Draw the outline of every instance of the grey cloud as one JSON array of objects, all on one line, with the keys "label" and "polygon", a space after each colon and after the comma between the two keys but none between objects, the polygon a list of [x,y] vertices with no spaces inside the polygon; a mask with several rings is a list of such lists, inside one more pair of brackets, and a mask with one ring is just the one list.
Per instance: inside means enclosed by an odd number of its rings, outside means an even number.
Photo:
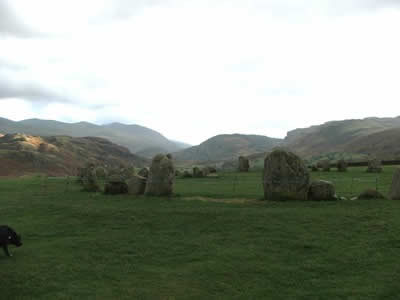
[{"label": "grey cloud", "polygon": [[19,20],[17,15],[9,4],[7,0],[0,0],[0,35],[9,35],[21,37],[30,37],[36,35],[32,31]]},{"label": "grey cloud", "polygon": [[57,94],[45,88],[28,83],[18,84],[12,83],[5,81],[0,77],[0,99],[11,98],[21,98],[27,100],[31,102],[39,103],[60,102],[67,103],[72,101]]},{"label": "grey cloud", "polygon": [[[44,87],[37,83],[33,82],[30,80],[23,80],[23,67],[12,64],[8,64],[0,61],[0,99],[11,98],[21,98],[31,102],[38,103],[46,103],[55,102],[70,103],[74,101],[68,97],[65,97],[56,92],[55,92],[48,88]],[[13,74],[17,74],[20,79],[15,80]]]}]

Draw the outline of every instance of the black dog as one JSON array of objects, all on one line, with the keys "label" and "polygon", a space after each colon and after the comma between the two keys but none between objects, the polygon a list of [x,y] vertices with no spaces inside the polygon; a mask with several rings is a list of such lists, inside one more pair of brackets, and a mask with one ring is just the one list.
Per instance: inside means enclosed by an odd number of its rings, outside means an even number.
[{"label": "black dog", "polygon": [[9,253],[8,246],[10,244],[12,244],[18,247],[22,246],[21,239],[21,238],[13,229],[6,225],[0,225],[0,247],[4,247],[3,248],[4,251],[7,256],[13,256]]}]

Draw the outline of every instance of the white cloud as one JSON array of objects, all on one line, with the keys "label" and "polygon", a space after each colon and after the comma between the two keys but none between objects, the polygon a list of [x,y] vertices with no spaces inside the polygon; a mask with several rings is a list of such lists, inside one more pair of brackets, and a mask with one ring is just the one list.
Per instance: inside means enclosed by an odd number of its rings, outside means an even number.
[{"label": "white cloud", "polygon": [[[332,1],[314,1],[308,6],[296,1],[215,1],[211,2],[187,1],[152,2],[130,7],[129,2],[86,1],[72,21],[71,16],[78,6],[77,2],[64,2],[60,7],[53,1],[40,0],[50,9],[41,11],[30,4],[20,14],[39,31],[52,27],[47,33],[62,35],[27,39],[11,37],[0,39],[0,60],[21,67],[0,69],[0,74],[24,86],[28,83],[51,92],[44,101],[49,103],[38,110],[34,103],[26,109],[26,115],[66,121],[120,121],[148,126],[172,138],[196,144],[218,133],[251,133],[282,137],[287,130],[335,119],[355,118],[371,116],[392,116],[399,114],[393,108],[400,95],[396,76],[400,66],[400,42],[396,37],[400,22],[400,11],[390,6],[394,2],[384,1],[381,9],[375,11],[376,1],[335,2],[338,7],[333,7]],[[114,21],[110,20],[105,11],[112,2],[132,8],[120,19],[121,9],[114,7]],[[28,3],[21,0],[16,0],[16,6]],[[291,13],[283,16],[284,8]],[[108,22],[98,22],[102,17]],[[51,17],[43,14],[50,11]]]}]

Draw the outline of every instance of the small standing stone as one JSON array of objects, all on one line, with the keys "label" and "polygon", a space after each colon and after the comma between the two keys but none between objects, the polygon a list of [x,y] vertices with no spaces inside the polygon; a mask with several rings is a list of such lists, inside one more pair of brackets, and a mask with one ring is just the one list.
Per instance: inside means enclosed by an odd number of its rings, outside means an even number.
[{"label": "small standing stone", "polygon": [[239,172],[248,172],[249,170],[249,162],[248,158],[247,158],[243,156],[239,156],[238,161],[239,159]]},{"label": "small standing stone", "polygon": [[400,200],[400,168],[397,168],[394,173],[393,175],[391,187],[389,193],[389,198],[393,200]]},{"label": "small standing stone", "polygon": [[134,175],[127,181],[128,189],[128,194],[135,195],[140,195],[144,194],[146,186],[146,178],[142,177],[138,175]]},{"label": "small standing stone", "polygon": [[310,200],[318,201],[331,200],[336,200],[335,193],[335,189],[333,183],[329,181],[319,180],[312,182],[309,189],[308,198]]},{"label": "small standing stone", "polygon": [[321,162],[322,167],[322,171],[327,172],[331,171],[330,170],[330,162],[329,160],[325,160]]},{"label": "small standing stone", "polygon": [[366,171],[366,172],[373,173],[381,173],[382,171],[382,165],[380,160],[376,158],[375,158],[368,161],[368,167]]},{"label": "small standing stone", "polygon": [[104,192],[105,194],[109,194],[113,195],[120,194],[124,194],[128,193],[128,187],[122,175],[113,175],[108,178],[106,185],[105,183]]},{"label": "small standing stone", "polygon": [[337,164],[337,170],[340,172],[346,172],[347,170],[348,165],[347,164],[345,161],[345,160],[342,159],[338,161]]}]

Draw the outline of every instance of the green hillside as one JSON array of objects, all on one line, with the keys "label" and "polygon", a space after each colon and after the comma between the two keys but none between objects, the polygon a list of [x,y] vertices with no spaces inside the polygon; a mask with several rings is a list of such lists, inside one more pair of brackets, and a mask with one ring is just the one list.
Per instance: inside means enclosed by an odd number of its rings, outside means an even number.
[{"label": "green hillside", "polygon": [[212,162],[223,161],[234,159],[241,155],[246,156],[256,153],[268,151],[280,144],[282,140],[259,135],[225,134],[212,137],[199,145],[174,153],[174,157],[179,161],[205,162],[208,161]]},{"label": "green hillside", "polygon": [[[289,131],[285,139],[285,146],[286,146],[304,157],[310,157],[331,152],[354,152],[363,153],[359,147],[353,148],[357,143],[361,143],[362,139],[368,140],[367,136],[388,130],[389,129],[400,128],[400,117],[395,118],[371,118],[328,122],[321,125],[314,126],[307,128]],[[393,153],[386,153],[391,155]]]},{"label": "green hillside", "polygon": [[88,137],[50,136],[46,137],[34,136],[23,134],[8,134],[0,138],[0,176],[14,176],[32,173],[42,173],[50,175],[76,175],[78,167],[83,167],[86,163],[91,162],[101,166],[116,167],[120,165],[124,165],[143,166],[148,164],[147,160],[131,153],[127,148],[120,146],[102,138],[92,137]]}]

